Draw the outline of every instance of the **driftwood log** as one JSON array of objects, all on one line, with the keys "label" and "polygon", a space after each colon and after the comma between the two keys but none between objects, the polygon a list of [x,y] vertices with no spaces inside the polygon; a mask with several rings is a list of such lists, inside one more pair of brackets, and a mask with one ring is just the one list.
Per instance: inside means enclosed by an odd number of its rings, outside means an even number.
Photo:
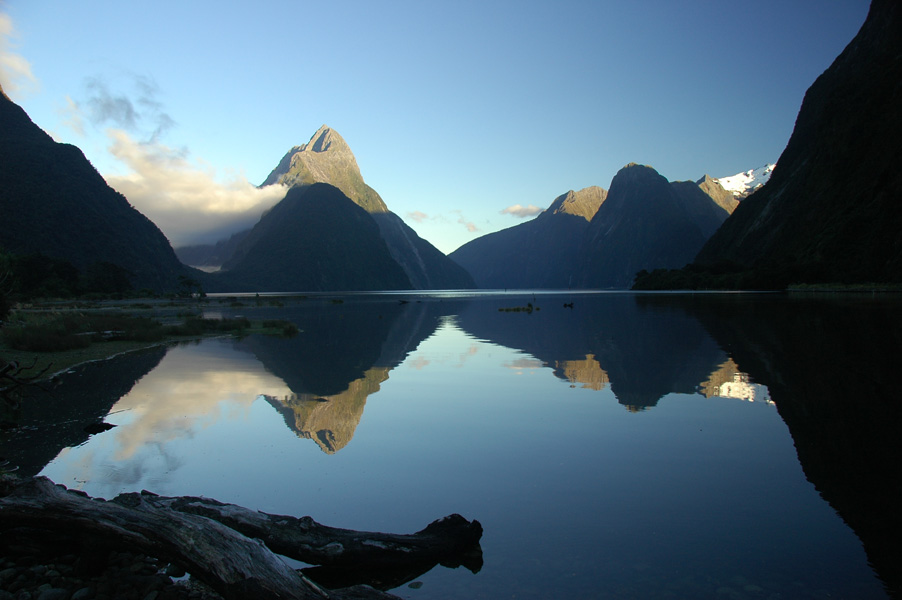
[{"label": "driftwood log", "polygon": [[[438,564],[465,565],[476,571],[481,565],[481,525],[457,515],[446,516],[414,534],[390,534],[347,530],[323,526],[309,517],[299,518],[267,514],[205,498],[157,496],[148,492],[123,494],[109,501],[90,498],[82,492],[71,491],[43,477],[21,479],[5,476],[0,484],[0,532],[26,532],[51,539],[78,538],[98,545],[135,550],[175,563],[228,599],[397,598],[367,585],[352,585],[334,591],[314,583],[308,576],[287,565],[277,554],[326,568],[326,580],[354,582],[363,578],[359,573],[376,572],[383,569],[392,574],[384,579],[396,582],[399,573],[418,575]],[[352,568],[356,574],[341,575],[343,569]]]}]

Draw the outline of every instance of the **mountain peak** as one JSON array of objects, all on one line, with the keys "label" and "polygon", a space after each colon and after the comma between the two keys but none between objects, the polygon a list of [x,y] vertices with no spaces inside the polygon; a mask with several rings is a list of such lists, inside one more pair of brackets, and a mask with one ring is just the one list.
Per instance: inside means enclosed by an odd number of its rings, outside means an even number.
[{"label": "mountain peak", "polygon": [[328,183],[338,188],[353,201],[370,213],[381,213],[388,212],[388,208],[376,191],[366,185],[351,149],[338,132],[324,124],[317,130],[306,144],[294,147],[285,155],[263,183],[263,186],[280,183],[289,187],[303,187],[318,183]]},{"label": "mountain peak", "polygon": [[776,164],[766,164],[766,165],[727,177],[717,178],[712,180],[717,182],[726,190],[739,199],[745,198],[762,186],[769,180]]},{"label": "mountain peak", "polygon": [[571,190],[555,199],[554,201],[546,212],[548,214],[567,214],[583,218],[587,221],[590,221],[604,201],[607,195],[607,191],[600,187],[596,186],[591,186],[577,191]]},{"label": "mountain peak", "polygon": [[331,150],[334,143],[336,152],[346,151],[350,153],[350,148],[342,137],[324,123],[314,134],[308,143],[298,147],[298,151],[302,151],[309,150],[315,152],[326,152]]}]

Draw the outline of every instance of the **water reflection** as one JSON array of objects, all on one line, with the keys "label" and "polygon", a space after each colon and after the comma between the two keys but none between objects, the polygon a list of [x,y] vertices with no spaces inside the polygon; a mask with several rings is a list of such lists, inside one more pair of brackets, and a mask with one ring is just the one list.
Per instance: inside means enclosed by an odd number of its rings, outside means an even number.
[{"label": "water reflection", "polygon": [[389,367],[373,367],[366,371],[363,377],[349,383],[347,389],[342,392],[328,396],[320,396],[310,393],[294,393],[280,397],[266,395],[266,400],[283,415],[287,426],[300,437],[314,440],[323,451],[330,454],[342,449],[350,442],[361,419],[367,399],[372,394],[379,391],[381,383],[388,379]]},{"label": "water reflection", "polygon": [[[62,437],[31,460],[35,463],[60,455],[44,471],[54,479],[100,496],[143,487],[164,494],[202,494],[283,514],[312,513],[316,519],[357,529],[415,530],[437,514],[472,511],[485,524],[487,565],[477,585],[430,573],[429,581],[461,586],[459,597],[554,596],[566,582],[566,596],[592,596],[601,580],[609,586],[612,597],[647,597],[671,589],[677,596],[818,597],[814,582],[838,596],[881,597],[879,587],[831,519],[836,516],[811,503],[809,484],[784,459],[796,452],[807,479],[863,540],[871,563],[892,590],[898,590],[900,492],[895,458],[902,417],[890,376],[902,348],[901,302],[795,301],[779,296],[493,295],[487,297],[347,297],[342,303],[327,298],[299,302],[288,306],[235,309],[254,319],[289,318],[301,333],[291,339],[251,336],[243,340],[210,340],[135,359],[96,407],[86,403],[82,421],[106,417],[119,427],[91,438],[85,434]],[[89,395],[67,379],[56,391],[55,401],[72,406]],[[499,310],[529,303],[537,310],[505,313]],[[397,514],[389,524],[372,523],[385,514]]]}]

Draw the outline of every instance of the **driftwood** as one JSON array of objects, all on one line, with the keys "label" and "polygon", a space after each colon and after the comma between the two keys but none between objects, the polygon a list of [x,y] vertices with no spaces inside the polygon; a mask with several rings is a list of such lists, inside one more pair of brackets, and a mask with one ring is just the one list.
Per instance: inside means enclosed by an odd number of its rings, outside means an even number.
[{"label": "driftwood", "polygon": [[266,514],[205,498],[157,496],[148,492],[123,494],[109,501],[91,499],[81,492],[71,491],[42,477],[20,480],[6,477],[0,490],[0,531],[35,530],[55,536],[71,536],[114,547],[126,547],[175,563],[228,599],[397,598],[362,584],[332,591],[313,583],[308,576],[290,567],[276,553],[312,564],[325,565],[333,579],[338,568],[337,581],[360,581],[360,575],[340,576],[341,569],[351,565],[363,572],[380,570],[418,574],[440,563],[455,566],[467,563],[467,556],[475,556],[467,566],[482,565],[478,544],[482,532],[480,524],[455,514],[435,522],[416,534],[402,535],[353,531],[323,526],[308,517],[299,518]]}]

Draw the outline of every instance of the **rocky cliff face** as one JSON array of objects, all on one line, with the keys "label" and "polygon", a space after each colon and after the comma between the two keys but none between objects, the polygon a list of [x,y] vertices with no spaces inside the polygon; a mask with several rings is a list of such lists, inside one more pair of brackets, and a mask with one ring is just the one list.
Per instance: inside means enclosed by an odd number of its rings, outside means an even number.
[{"label": "rocky cliff face", "polygon": [[696,182],[699,188],[714,201],[716,205],[723,209],[727,214],[732,214],[737,206],[739,205],[739,201],[734,193],[724,188],[720,181],[706,174]]},{"label": "rocky cliff face", "polygon": [[505,289],[545,288],[550,289],[565,289],[574,285],[579,277],[577,272],[579,245],[591,219],[605,200],[607,193],[604,189],[595,186],[576,191],[570,191],[556,198],[547,210],[534,219],[511,228],[483,236],[464,245],[448,256],[469,271],[480,288]]},{"label": "rocky cliff face", "polygon": [[549,207],[546,212],[550,214],[566,214],[581,217],[589,223],[607,196],[607,191],[600,187],[596,186],[592,186],[576,191],[569,191],[565,194],[558,197]]},{"label": "rocky cliff face", "polygon": [[77,147],[57,143],[32,122],[25,112],[0,91],[0,209],[0,247],[15,255],[40,254],[69,261],[83,272],[94,264],[109,263],[123,268],[129,273],[132,287],[168,290],[177,289],[177,278],[183,269],[165,236],[150,220],[130,205],[125,197],[109,187]]},{"label": "rocky cliff face", "polygon": [[902,91],[902,5],[896,0],[873,0],[868,17],[857,35],[828,69],[809,88],[802,103],[793,133],[768,183],[741,204],[697,256],[697,264],[711,266],[728,261],[752,270],[766,270],[789,282],[823,282],[902,281],[902,245],[899,234],[902,223],[902,169],[898,168],[902,151],[902,111],[898,110]]},{"label": "rocky cliff face", "polygon": [[337,132],[323,125],[306,144],[292,148],[283,158],[263,184],[281,183],[294,188],[305,187],[317,183],[327,183],[336,187],[373,217],[394,261],[402,268],[413,286],[418,289],[455,289],[476,287],[469,274],[428,242],[420,237],[396,215],[389,210],[379,194],[365,183],[350,147]]},{"label": "rocky cliff face", "polygon": [[365,184],[356,160],[349,146],[337,132],[323,124],[308,143],[294,147],[285,155],[263,183],[262,186],[280,183],[289,187],[300,187],[317,183],[328,183],[338,188],[356,203],[370,213],[388,213],[388,208],[377,192]]}]

